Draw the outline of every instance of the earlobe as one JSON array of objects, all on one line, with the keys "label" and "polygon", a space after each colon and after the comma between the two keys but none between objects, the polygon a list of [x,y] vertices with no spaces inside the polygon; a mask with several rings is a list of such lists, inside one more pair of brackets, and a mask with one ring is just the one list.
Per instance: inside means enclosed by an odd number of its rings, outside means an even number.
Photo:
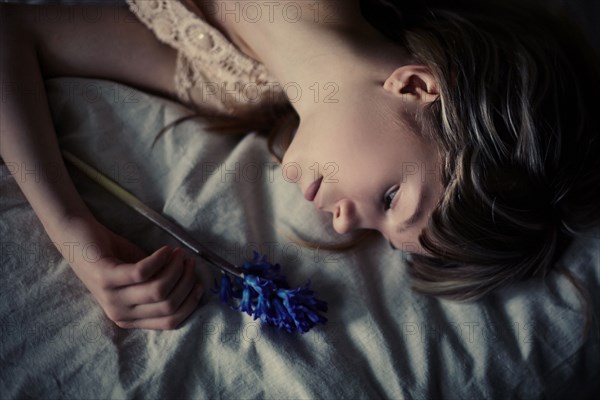
[{"label": "earlobe", "polygon": [[438,84],[428,67],[421,65],[406,65],[395,69],[384,83],[384,89],[404,99],[427,102],[435,100],[439,96]]}]

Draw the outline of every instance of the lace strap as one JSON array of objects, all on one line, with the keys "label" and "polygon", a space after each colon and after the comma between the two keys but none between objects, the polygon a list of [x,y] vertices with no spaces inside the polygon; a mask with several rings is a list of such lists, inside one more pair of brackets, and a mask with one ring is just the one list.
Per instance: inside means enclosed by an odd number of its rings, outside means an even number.
[{"label": "lace strap", "polygon": [[[175,86],[180,100],[189,105],[193,105],[189,91],[199,82],[217,81],[229,85],[237,83],[254,82],[260,86],[266,84],[270,80],[265,67],[261,64],[242,53],[217,29],[186,8],[181,2],[172,0],[126,0],[131,11],[137,16],[139,20],[152,30],[160,41],[169,45],[178,51],[175,81]],[[231,109],[231,105],[226,105],[225,109]]]}]

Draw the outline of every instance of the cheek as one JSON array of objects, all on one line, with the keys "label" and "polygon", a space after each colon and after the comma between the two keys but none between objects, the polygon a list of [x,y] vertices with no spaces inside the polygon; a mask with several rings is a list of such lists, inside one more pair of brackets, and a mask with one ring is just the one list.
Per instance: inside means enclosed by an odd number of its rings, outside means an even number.
[{"label": "cheek", "polygon": [[297,163],[301,165],[303,170],[308,168],[316,163],[322,165],[328,162],[335,161],[340,152],[340,145],[344,143],[343,135],[334,132],[330,129],[306,127],[298,129],[290,145],[286,151],[282,160],[283,164]]},{"label": "cheek", "polygon": [[[389,164],[388,154],[393,150],[398,152],[397,133],[394,134],[396,140],[390,141],[390,137],[384,137],[383,130],[373,118],[357,113],[347,112],[343,114],[331,114],[318,120],[309,121],[301,125],[295,135],[283,158],[283,164],[299,163],[303,172],[311,173],[317,165],[321,173],[326,176],[330,175],[355,177],[355,178],[368,176],[368,172],[382,163]],[[393,159],[398,160],[396,155]]]},{"label": "cheek", "polygon": [[310,150],[310,143],[311,143],[309,131],[301,126],[297,130],[292,139],[290,144],[286,150],[283,157],[282,162],[283,164],[298,163],[303,159]]}]

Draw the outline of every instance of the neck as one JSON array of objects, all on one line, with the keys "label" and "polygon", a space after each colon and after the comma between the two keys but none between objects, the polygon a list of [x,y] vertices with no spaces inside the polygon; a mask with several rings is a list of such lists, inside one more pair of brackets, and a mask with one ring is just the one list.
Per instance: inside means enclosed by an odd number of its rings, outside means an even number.
[{"label": "neck", "polygon": [[332,93],[343,92],[347,82],[356,81],[359,76],[363,82],[367,73],[367,79],[382,84],[392,71],[407,60],[407,53],[402,47],[391,42],[370,26],[360,13],[358,0],[338,1],[334,0],[281,2],[237,2],[233,4],[216,0],[201,0],[205,16],[210,23],[219,28],[245,53],[265,65],[271,74],[282,85],[290,89],[285,92],[300,115]]}]

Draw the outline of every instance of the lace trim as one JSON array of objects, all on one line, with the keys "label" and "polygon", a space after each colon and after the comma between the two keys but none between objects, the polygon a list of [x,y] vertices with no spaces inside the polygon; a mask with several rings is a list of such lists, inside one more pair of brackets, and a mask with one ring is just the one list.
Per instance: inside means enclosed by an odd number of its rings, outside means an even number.
[{"label": "lace trim", "polygon": [[159,40],[178,50],[175,78],[175,85],[179,99],[187,105],[197,106],[190,95],[191,90],[198,89],[203,104],[211,103],[228,112],[232,112],[236,107],[259,103],[263,95],[280,96],[284,93],[278,85],[272,85],[275,81],[268,73],[264,65],[241,53],[220,31],[209,24],[178,1],[170,0],[126,0],[131,11],[149,28],[153,31]]}]

